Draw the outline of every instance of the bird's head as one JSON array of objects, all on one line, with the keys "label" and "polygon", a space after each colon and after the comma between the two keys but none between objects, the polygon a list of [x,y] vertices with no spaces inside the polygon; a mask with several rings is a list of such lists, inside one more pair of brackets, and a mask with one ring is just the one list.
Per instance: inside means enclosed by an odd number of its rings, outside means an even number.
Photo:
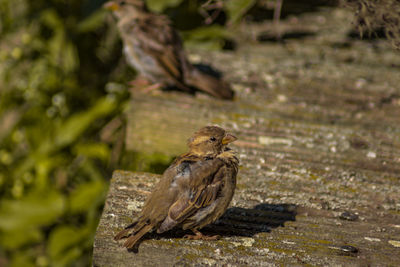
[{"label": "bird's head", "polygon": [[137,16],[146,11],[147,9],[146,4],[145,6],[144,0],[114,0],[107,2],[102,6],[106,9],[112,11],[117,18],[120,19],[127,16]]},{"label": "bird's head", "polygon": [[191,153],[196,154],[200,156],[209,156],[213,157],[221,153],[228,144],[235,141],[238,138],[226,132],[223,128],[216,126],[206,126],[197,131],[193,135],[188,141],[188,145]]}]

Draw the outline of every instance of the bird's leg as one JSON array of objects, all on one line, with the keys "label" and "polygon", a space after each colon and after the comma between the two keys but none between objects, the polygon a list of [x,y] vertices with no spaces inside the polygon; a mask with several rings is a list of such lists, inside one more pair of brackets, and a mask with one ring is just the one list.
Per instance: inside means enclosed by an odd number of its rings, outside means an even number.
[{"label": "bird's leg", "polygon": [[158,83],[153,83],[153,84],[147,79],[143,76],[138,76],[138,77],[128,83],[131,87],[129,88],[133,91],[139,90],[144,93],[149,93],[162,87],[162,84]]},{"label": "bird's leg", "polygon": [[204,235],[199,231],[195,229],[192,229],[192,232],[196,235],[190,235],[188,234],[183,237],[190,239],[191,240],[217,240],[221,237],[219,235],[209,236]]}]

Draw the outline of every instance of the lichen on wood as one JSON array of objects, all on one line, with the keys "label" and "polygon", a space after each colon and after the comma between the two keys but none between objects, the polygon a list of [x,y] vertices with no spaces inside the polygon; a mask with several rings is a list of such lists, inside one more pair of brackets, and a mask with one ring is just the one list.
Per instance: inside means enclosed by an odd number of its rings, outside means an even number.
[{"label": "lichen on wood", "polygon": [[206,228],[206,232],[222,234],[219,241],[196,241],[184,239],[182,230],[163,235],[149,234],[140,245],[137,253],[126,251],[112,236],[125,225],[133,221],[159,176],[147,173],[115,172],[95,240],[93,266],[130,266],[134,263],[138,265],[218,265],[259,266],[277,265],[360,266],[397,266],[399,259],[400,223],[400,113],[399,76],[400,55],[378,40],[371,43],[350,39],[346,34],[349,30],[349,14],[341,9],[304,15],[296,20],[283,22],[282,29],[312,32],[308,37],[279,43],[252,43],[248,41],[263,34],[269,25],[246,25],[238,35],[238,50],[234,52],[195,52],[198,58],[213,58],[213,66],[223,71],[237,93],[234,101],[217,100],[204,95],[190,96],[176,92],[165,92],[154,94],[134,94],[128,117],[127,148],[148,153],[163,153],[172,157],[186,151],[186,140],[193,131],[207,124],[217,124],[234,133],[240,139],[232,145],[241,161],[236,192],[230,207],[221,219]]}]

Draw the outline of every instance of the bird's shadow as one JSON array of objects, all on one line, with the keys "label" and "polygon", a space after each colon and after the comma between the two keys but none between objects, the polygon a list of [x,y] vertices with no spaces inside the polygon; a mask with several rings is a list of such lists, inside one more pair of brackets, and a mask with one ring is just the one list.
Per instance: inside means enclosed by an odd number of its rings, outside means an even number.
[{"label": "bird's shadow", "polygon": [[222,72],[216,69],[210,65],[208,64],[201,63],[193,64],[193,66],[199,70],[201,72],[205,74],[207,74],[214,77],[218,79],[222,79]]},{"label": "bird's shadow", "polygon": [[[271,204],[263,203],[257,205],[250,209],[246,208],[234,207],[229,208],[222,217],[215,222],[201,229],[202,233],[209,236],[218,235],[222,237],[241,236],[250,237],[258,233],[265,232],[269,232],[274,228],[283,227],[285,222],[290,221],[295,221],[297,213],[297,206],[293,204]],[[179,229],[175,229],[162,234],[148,234],[141,240],[150,239],[175,238],[182,238],[186,234],[192,234],[192,231],[186,231]],[[131,251],[138,252],[140,240]]]},{"label": "bird's shadow", "polygon": [[[193,64],[193,67],[204,74],[206,74],[218,79],[222,79],[223,77],[222,72],[218,70],[211,66],[212,65],[201,63],[197,63],[199,64]],[[171,86],[166,86],[162,89],[165,91],[181,91],[178,87],[169,85]],[[192,95],[195,95],[196,92],[198,92],[198,89],[194,87],[191,87],[192,91],[190,92],[185,92]]]},{"label": "bird's shadow", "polygon": [[310,31],[300,31],[296,31],[286,32],[281,34],[279,37],[273,32],[266,32],[262,33],[257,36],[257,40],[262,43],[263,42],[284,42],[291,39],[304,39],[308,37],[312,37],[316,35],[314,32]]},{"label": "bird's shadow", "polygon": [[297,213],[297,206],[293,204],[273,204],[261,203],[249,209],[236,207],[229,208],[221,218],[212,224],[204,228],[204,233],[214,233],[223,236],[244,236],[249,237],[261,232],[270,232],[272,228],[283,227],[285,222],[290,221],[295,221]]}]

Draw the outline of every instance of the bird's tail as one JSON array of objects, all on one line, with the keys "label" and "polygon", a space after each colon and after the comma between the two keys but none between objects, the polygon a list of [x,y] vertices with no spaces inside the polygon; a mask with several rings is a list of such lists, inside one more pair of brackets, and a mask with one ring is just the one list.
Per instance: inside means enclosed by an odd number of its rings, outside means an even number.
[{"label": "bird's tail", "polygon": [[230,87],[228,83],[209,74],[203,72],[194,67],[190,72],[185,78],[185,82],[189,85],[197,88],[213,96],[224,99],[232,99],[234,95],[233,91]]},{"label": "bird's tail", "polygon": [[124,242],[124,247],[128,248],[129,249],[133,248],[134,246],[140,239],[142,237],[154,227],[148,223],[147,225],[143,226],[140,230],[133,235],[129,236],[125,243]]},{"label": "bird's tail", "polygon": [[115,235],[114,240],[119,240],[123,238],[127,237],[132,233],[136,232],[135,230],[135,226],[136,226],[138,222],[135,222],[125,227],[125,229],[119,232]]}]

